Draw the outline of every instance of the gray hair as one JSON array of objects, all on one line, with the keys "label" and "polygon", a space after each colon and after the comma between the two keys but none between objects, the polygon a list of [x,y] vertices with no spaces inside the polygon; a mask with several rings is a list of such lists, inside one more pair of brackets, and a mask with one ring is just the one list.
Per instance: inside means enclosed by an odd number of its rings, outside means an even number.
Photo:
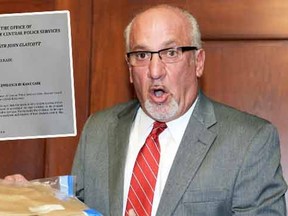
[{"label": "gray hair", "polygon": [[[197,21],[195,17],[189,12],[183,9],[176,7],[175,7],[168,5],[159,5],[152,8],[165,8],[175,10],[181,13],[187,20],[189,25],[190,31],[191,45],[198,47],[196,48],[200,48],[202,47],[201,34],[199,26]],[[131,29],[135,19],[139,14],[132,19],[125,29],[124,34],[124,35],[126,50],[128,53],[130,50],[130,39]]]}]

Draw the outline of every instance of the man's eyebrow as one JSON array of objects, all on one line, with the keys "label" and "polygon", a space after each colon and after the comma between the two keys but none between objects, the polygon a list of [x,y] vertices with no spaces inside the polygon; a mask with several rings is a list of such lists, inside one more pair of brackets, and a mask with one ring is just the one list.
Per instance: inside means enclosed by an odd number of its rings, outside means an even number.
[{"label": "man's eyebrow", "polygon": [[[169,40],[165,42],[159,47],[161,47],[160,49],[170,48],[173,47],[177,46],[175,40]],[[138,45],[134,47],[130,50],[133,51],[156,51],[152,49],[151,49],[146,46],[142,45]]]},{"label": "man's eyebrow", "polygon": [[146,51],[150,50],[146,47],[141,45],[136,45],[138,46],[132,47],[134,48],[130,50],[132,51]]},{"label": "man's eyebrow", "polygon": [[166,42],[165,41],[164,46],[176,46],[176,44],[175,40],[170,40]]}]

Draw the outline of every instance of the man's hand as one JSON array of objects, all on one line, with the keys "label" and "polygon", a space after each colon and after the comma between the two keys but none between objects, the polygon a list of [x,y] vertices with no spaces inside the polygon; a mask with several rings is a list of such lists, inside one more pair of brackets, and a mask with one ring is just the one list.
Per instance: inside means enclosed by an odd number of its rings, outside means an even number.
[{"label": "man's hand", "polygon": [[128,216],[137,216],[134,210],[132,209],[131,208],[128,212]]},{"label": "man's hand", "polygon": [[20,174],[12,174],[14,175],[9,175],[4,178],[5,181],[13,182],[17,182],[22,183],[22,182],[24,183],[29,181],[22,175]]}]

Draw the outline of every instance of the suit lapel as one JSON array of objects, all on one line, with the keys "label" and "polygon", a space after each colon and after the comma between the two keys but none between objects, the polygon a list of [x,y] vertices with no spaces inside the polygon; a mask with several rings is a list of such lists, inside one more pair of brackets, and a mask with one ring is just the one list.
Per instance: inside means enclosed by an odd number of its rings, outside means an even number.
[{"label": "suit lapel", "polygon": [[109,163],[109,193],[110,211],[110,215],[121,215],[123,206],[123,199],[124,171],[125,167],[126,153],[129,141],[129,137],[131,126],[134,120],[135,115],[138,108],[138,103],[134,103],[124,110],[118,115],[118,119],[110,126],[109,131],[108,146],[109,144],[109,159],[108,157]]},{"label": "suit lapel", "polygon": [[185,192],[189,184],[193,179],[197,171],[209,149],[211,145],[216,137],[215,133],[207,129],[216,123],[213,107],[211,103],[205,96],[200,93],[199,99],[197,103],[183,137],[176,155],[172,166],[164,189],[162,195],[157,211],[157,215],[172,215],[175,208]]}]

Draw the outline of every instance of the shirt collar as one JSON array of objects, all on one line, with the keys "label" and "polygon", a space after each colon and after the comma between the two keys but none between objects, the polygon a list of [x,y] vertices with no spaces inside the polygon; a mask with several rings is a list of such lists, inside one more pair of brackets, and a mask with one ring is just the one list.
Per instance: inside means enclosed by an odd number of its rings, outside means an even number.
[{"label": "shirt collar", "polygon": [[176,143],[180,143],[181,141],[188,124],[196,104],[198,100],[198,96],[195,101],[194,101],[192,105],[188,110],[186,110],[188,111],[178,118],[167,123],[167,127],[168,127],[171,134],[174,139],[175,139]]}]

